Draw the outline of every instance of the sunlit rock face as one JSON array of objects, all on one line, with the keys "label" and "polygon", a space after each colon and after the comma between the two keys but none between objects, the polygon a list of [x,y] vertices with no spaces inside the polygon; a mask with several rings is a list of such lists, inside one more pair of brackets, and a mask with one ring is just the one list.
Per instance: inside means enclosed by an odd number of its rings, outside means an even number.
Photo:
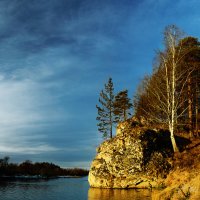
[{"label": "sunlit rock face", "polygon": [[[91,187],[106,188],[147,188],[156,187],[160,185],[164,177],[169,173],[170,165],[167,161],[164,155],[172,151],[171,150],[170,141],[165,141],[163,139],[162,134],[159,134],[154,131],[141,128],[135,127],[131,129],[129,123],[118,126],[117,135],[113,138],[109,140],[104,141],[97,150],[97,154],[91,165],[88,179]],[[161,145],[165,142],[165,146],[169,147],[167,151],[163,149]],[[122,127],[121,131],[118,129]]]}]

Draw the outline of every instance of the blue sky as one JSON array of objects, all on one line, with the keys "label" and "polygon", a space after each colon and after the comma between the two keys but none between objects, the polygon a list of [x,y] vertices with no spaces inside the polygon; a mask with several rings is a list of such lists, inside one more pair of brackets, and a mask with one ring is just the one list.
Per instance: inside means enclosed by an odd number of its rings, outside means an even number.
[{"label": "blue sky", "polygon": [[108,78],[112,76],[116,92],[128,88],[130,97],[132,97],[139,81],[146,74],[151,72],[153,60],[156,50],[162,47],[162,34],[165,27],[170,24],[175,24],[189,35],[200,38],[200,2],[196,0],[187,1],[183,0],[174,1],[170,0],[67,0],[0,0],[0,156],[10,155],[12,162],[20,162],[27,159],[34,161],[44,161],[53,162],[64,167],[89,167],[91,161],[95,155],[95,149],[102,140],[96,126],[96,106],[100,92]]}]

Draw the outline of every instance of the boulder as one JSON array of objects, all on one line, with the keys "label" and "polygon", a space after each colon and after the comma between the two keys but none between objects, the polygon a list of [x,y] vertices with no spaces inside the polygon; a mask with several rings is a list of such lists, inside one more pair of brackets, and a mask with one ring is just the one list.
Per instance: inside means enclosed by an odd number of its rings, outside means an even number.
[{"label": "boulder", "polygon": [[170,168],[170,165],[166,158],[168,153],[172,151],[171,143],[163,145],[169,147],[167,151],[162,149],[161,142],[168,142],[171,140],[167,141],[163,140],[162,135],[154,131],[143,128],[135,128],[130,131],[130,127],[128,127],[128,132],[126,131],[125,124],[118,126],[118,130],[120,127],[123,129],[118,131],[116,136],[114,138],[104,141],[97,149],[97,154],[91,165],[88,180],[91,187],[106,188],[147,188],[158,187],[162,184],[163,180],[169,172]]}]

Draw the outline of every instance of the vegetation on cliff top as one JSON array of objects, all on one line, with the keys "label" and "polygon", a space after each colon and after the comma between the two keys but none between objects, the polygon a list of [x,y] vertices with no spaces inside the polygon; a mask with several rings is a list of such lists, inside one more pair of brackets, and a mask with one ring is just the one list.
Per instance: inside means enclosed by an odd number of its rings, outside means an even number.
[{"label": "vegetation on cliff top", "polygon": [[129,99],[128,94],[128,90],[124,90],[119,92],[118,94],[114,95],[114,88],[112,80],[112,78],[109,78],[108,82],[105,86],[104,90],[101,91],[99,101],[100,105],[96,105],[97,111],[98,111],[98,115],[96,119],[98,120],[98,124],[97,124],[99,132],[101,132],[102,133],[104,138],[112,138],[113,136],[113,126],[114,126],[121,121],[127,120],[130,115],[131,115],[129,111],[132,106],[131,100]]},{"label": "vegetation on cliff top", "polygon": [[149,124],[158,125],[169,129],[171,136],[171,140],[174,152],[178,152],[179,150],[174,136],[178,128],[182,127],[184,128],[188,128],[190,133],[190,137],[194,135],[191,133],[195,130],[196,134],[198,134],[199,111],[200,97],[200,72],[199,74],[200,66],[200,44],[197,38],[189,37],[183,38],[180,30],[175,26],[174,25],[166,27],[164,34],[164,39],[165,49],[157,54],[157,61],[154,66],[154,70],[152,75],[146,77],[141,85],[135,98],[135,116],[145,119]]},{"label": "vegetation on cliff top", "polygon": [[[169,130],[172,145],[174,152],[178,152],[179,150],[175,136],[177,130],[188,131],[190,137],[199,135],[200,109],[200,44],[197,38],[191,37],[183,37],[182,31],[174,25],[166,26],[164,33],[164,50],[158,52],[154,63],[152,75],[145,76],[138,88],[137,92],[134,96],[134,116],[140,121],[145,121],[146,125],[148,124],[150,128],[157,127]],[[108,87],[112,79],[110,78],[108,83],[105,87],[105,92],[100,92],[100,102],[103,107],[97,106],[98,112],[97,120],[99,120],[100,130],[104,135],[108,136],[107,132],[105,132],[105,127],[109,127],[112,133],[112,128],[115,124],[123,121],[127,119],[127,114],[132,105],[128,96],[128,92],[126,89],[126,102],[121,98],[116,104],[115,101],[118,100],[119,94],[114,95],[113,83],[110,85],[113,87]],[[124,111],[121,105],[125,102]],[[117,112],[118,116],[114,116]],[[109,137],[113,137],[111,133]]]}]

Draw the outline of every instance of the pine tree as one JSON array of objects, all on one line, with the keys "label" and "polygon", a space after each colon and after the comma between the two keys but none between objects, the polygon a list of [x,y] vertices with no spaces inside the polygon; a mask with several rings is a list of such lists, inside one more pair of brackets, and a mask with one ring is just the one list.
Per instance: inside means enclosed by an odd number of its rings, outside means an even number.
[{"label": "pine tree", "polygon": [[109,83],[105,84],[105,89],[101,91],[100,95],[99,102],[101,105],[101,106],[96,105],[96,106],[98,113],[97,120],[100,122],[96,125],[98,126],[98,130],[102,133],[104,138],[108,138],[108,137],[112,138],[113,134],[112,132],[113,126],[116,122],[115,120],[113,111],[114,109],[113,102],[114,104],[114,89],[113,85],[112,78],[109,78],[108,82]]},{"label": "pine tree", "polygon": [[120,91],[115,97],[114,106],[114,112],[116,119],[116,121],[123,121],[127,120],[127,119],[130,114],[130,111],[129,113],[131,106],[132,108],[132,103],[130,103],[130,98],[128,98],[128,90],[122,90],[124,91]]}]

